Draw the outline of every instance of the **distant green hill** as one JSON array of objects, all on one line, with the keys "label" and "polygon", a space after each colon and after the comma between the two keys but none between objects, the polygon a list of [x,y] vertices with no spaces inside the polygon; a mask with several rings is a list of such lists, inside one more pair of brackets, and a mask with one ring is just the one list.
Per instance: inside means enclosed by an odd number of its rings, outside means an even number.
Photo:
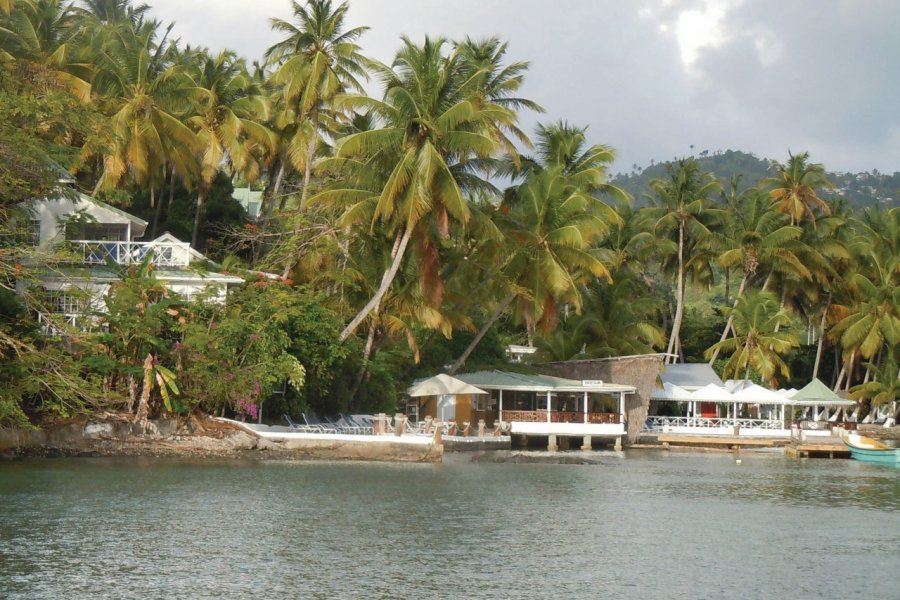
[{"label": "distant green hill", "polygon": [[[843,197],[848,205],[856,209],[879,204],[884,207],[896,206],[900,197],[900,171],[889,175],[874,170],[870,173],[829,173],[828,177],[836,186],[834,192],[827,192],[822,196],[831,197]],[[731,150],[709,153],[705,151],[695,157],[703,170],[714,173],[723,183],[726,190],[733,176],[742,175],[739,185],[740,190],[755,185],[762,179],[773,175],[770,160],[758,158],[752,154]],[[635,207],[648,205],[646,195],[649,190],[649,182],[654,178],[666,176],[666,162],[652,164],[640,171],[637,164],[632,172],[619,174],[612,179],[612,183],[628,191],[635,198]]]}]

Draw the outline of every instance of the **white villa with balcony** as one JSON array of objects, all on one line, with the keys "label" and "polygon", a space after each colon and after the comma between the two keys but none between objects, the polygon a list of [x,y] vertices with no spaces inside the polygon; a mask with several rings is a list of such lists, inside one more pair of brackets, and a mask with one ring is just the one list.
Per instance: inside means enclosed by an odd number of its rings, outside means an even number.
[{"label": "white villa with balcony", "polygon": [[[113,266],[136,264],[148,259],[152,261],[155,277],[168,288],[186,299],[204,298],[211,302],[224,303],[229,286],[242,285],[243,278],[196,268],[207,262],[206,258],[188,244],[167,233],[149,241],[136,241],[145,234],[148,222],[114,207],[81,194],[63,194],[55,198],[31,201],[27,206],[31,213],[30,242],[41,250],[65,249],[59,262],[65,266],[45,272],[39,284],[49,293],[53,305],[50,314],[40,314],[39,318],[49,332],[57,332],[60,324],[79,327],[79,321],[85,314],[102,310],[104,297],[113,283],[120,279]],[[76,289],[82,291],[77,294],[69,292]]]}]

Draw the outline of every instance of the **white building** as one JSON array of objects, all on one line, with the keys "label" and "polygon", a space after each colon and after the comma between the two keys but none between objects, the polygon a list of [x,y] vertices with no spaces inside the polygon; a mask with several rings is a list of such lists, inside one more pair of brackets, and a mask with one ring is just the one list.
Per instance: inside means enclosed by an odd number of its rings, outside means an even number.
[{"label": "white building", "polygon": [[[50,310],[38,316],[48,332],[59,332],[59,323],[79,327],[79,321],[89,313],[104,309],[103,299],[114,282],[120,280],[117,266],[135,265],[149,259],[155,267],[154,274],[158,281],[184,298],[192,300],[202,296],[211,302],[224,303],[229,287],[242,284],[243,278],[206,270],[207,258],[167,232],[151,241],[135,241],[145,235],[147,222],[121,210],[75,192],[48,199],[31,201],[25,205],[31,215],[29,240],[39,251],[54,252],[54,269],[46,268],[39,278],[39,286],[47,290]],[[19,290],[24,291],[25,284],[19,282]]]}]

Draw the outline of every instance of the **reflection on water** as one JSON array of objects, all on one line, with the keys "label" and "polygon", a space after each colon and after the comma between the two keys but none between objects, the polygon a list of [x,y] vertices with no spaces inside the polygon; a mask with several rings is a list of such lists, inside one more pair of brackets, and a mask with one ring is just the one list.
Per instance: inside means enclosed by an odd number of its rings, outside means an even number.
[{"label": "reflection on water", "polygon": [[900,470],[844,460],[791,461],[773,454],[744,454],[740,465],[728,454],[701,455],[636,452],[626,454],[596,453],[601,465],[472,464],[465,455],[450,456],[443,465],[242,462],[214,463],[128,459],[68,459],[0,464],[0,596],[7,598],[295,598],[596,598],[600,597],[681,598],[824,598],[862,591],[867,599],[897,597],[896,574],[900,569]]}]

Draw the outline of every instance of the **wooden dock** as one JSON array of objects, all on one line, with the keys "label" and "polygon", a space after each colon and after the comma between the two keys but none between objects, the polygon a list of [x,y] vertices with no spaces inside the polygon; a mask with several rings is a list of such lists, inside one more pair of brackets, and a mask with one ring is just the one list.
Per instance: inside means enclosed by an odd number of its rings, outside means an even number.
[{"label": "wooden dock", "polygon": [[723,447],[737,449],[744,447],[778,447],[787,445],[790,441],[785,438],[759,438],[724,435],[704,435],[670,434],[662,433],[657,435],[657,443],[670,446]]},{"label": "wooden dock", "polygon": [[792,458],[850,458],[850,451],[838,438],[830,437],[817,437],[801,440],[793,439],[789,445],[785,446],[785,455]]}]

